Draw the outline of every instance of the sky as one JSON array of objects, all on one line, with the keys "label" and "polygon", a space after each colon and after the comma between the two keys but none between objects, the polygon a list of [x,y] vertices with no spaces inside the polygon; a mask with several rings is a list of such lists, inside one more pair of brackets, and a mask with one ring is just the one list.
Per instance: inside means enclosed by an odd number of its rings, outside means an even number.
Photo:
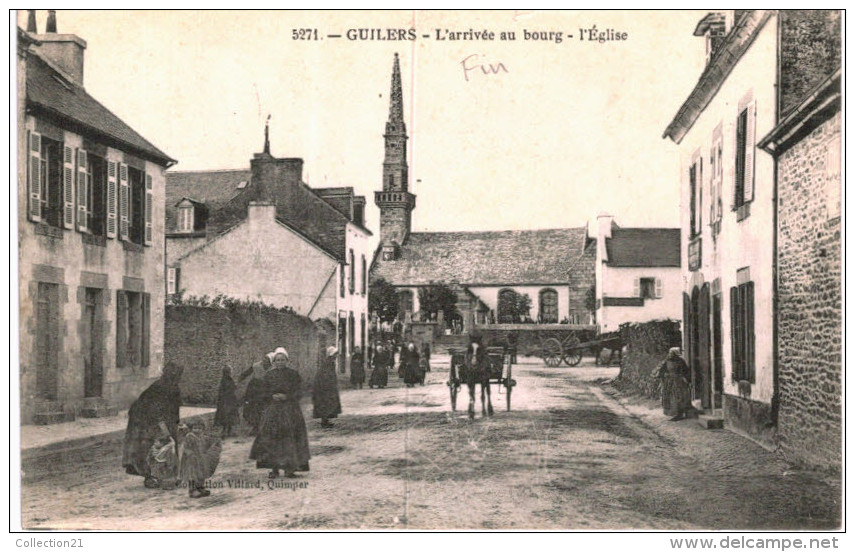
[{"label": "sky", "polygon": [[[417,195],[413,231],[534,229],[582,226],[607,211],[623,226],[679,226],[679,161],[676,144],[662,138],[663,131],[700,76],[704,61],[704,41],[691,34],[705,11],[631,12],[340,12],[58,11],[58,32],[76,34],[87,41],[84,83],[88,92],[179,163],[173,170],[248,168],[250,157],[262,149],[264,121],[269,114],[272,155],[304,158],[304,178],[311,187],[350,186],[367,198],[366,225],[378,235],[380,215],[373,202],[373,191],[380,189],[393,53],[400,53],[409,146],[410,190]],[[348,40],[348,29],[404,29],[415,28],[416,41]],[[494,31],[495,40],[451,40],[447,31]],[[562,42],[525,40],[524,31],[562,32]],[[626,40],[589,41],[589,30],[593,27],[610,35],[626,32]],[[293,29],[317,29],[319,40],[293,40]],[[37,19],[43,33],[47,12],[39,10]],[[514,31],[516,40],[499,40],[502,32]],[[26,26],[26,11],[18,13],[18,24]]]}]

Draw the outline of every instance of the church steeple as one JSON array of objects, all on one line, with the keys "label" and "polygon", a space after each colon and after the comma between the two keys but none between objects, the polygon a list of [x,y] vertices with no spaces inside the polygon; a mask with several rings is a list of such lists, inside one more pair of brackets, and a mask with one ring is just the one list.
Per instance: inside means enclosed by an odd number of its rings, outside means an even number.
[{"label": "church steeple", "polygon": [[[415,196],[408,191],[407,137],[404,119],[403,98],[399,58],[397,52],[394,57],[390,93],[389,114],[384,135],[385,147],[382,179],[382,191],[375,192],[375,202],[381,211],[380,232],[380,241],[383,246],[403,245],[409,235],[411,226],[411,213],[415,206]],[[384,248],[384,259],[388,259]]]}]

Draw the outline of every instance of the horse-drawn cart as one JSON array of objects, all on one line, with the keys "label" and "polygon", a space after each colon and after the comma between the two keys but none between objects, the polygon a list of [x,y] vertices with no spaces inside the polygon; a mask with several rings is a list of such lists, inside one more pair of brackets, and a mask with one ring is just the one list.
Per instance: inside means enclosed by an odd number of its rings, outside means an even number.
[{"label": "horse-drawn cart", "polygon": [[[512,377],[512,371],[513,367],[510,356],[504,347],[485,347],[486,358],[489,363],[489,384],[497,384],[500,395],[504,387],[507,410],[511,411],[511,397],[513,388],[517,383]],[[468,377],[468,371],[472,369],[467,363],[467,350],[453,349],[449,351],[451,358],[448,386],[451,400],[452,410],[456,412],[457,398],[461,385],[466,384],[472,384],[474,390],[474,380]],[[474,397],[474,391],[470,391],[470,395]]]},{"label": "horse-drawn cart", "polygon": [[568,366],[577,366],[581,361],[584,352],[589,351],[593,353],[596,362],[600,364],[602,351],[608,349],[610,353],[608,360],[603,364],[610,364],[616,353],[621,359],[622,345],[619,333],[602,334],[596,339],[580,342],[577,333],[569,331],[564,335],[541,338],[541,356],[548,367],[558,367],[562,361]]}]

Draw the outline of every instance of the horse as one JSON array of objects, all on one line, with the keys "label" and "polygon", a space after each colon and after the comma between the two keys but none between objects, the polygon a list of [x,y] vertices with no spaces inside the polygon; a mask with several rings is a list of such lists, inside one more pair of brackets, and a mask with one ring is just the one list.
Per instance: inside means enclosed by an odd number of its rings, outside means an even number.
[{"label": "horse", "polygon": [[[475,418],[475,385],[481,383],[481,394],[482,416],[492,416],[494,413],[491,401],[490,386],[490,361],[482,344],[478,341],[472,340],[469,345],[466,352],[465,360],[461,368],[461,379],[468,385],[470,401],[468,412],[470,420]],[[486,393],[486,407],[485,404],[485,391]]]}]

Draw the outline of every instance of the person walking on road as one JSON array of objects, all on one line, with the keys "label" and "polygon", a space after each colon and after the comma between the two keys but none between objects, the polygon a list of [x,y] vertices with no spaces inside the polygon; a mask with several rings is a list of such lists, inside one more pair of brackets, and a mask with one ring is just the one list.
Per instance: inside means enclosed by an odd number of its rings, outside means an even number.
[{"label": "person walking on road", "polygon": [[372,388],[376,387],[381,388],[385,388],[388,384],[388,370],[391,363],[389,354],[379,342],[376,347],[376,351],[373,356],[372,361],[373,369],[369,381],[369,387]]},{"label": "person walking on road", "polygon": [[329,420],[338,416],[342,411],[340,402],[336,372],[336,362],[339,350],[333,346],[329,346],[326,352],[326,357],[315,377],[313,388],[313,417],[321,419],[321,427],[326,428],[334,426]]},{"label": "person walking on road", "polygon": [[667,358],[653,371],[652,377],[661,381],[661,398],[664,415],[672,416],[671,421],[678,421],[684,419],[691,410],[690,373],[688,366],[681,356],[681,348],[674,347],[669,350]]},{"label": "person walking on road", "polygon": [[365,379],[364,361],[362,352],[360,347],[356,346],[351,357],[351,374],[350,381],[352,386],[356,389],[362,389]]},{"label": "person walking on road", "polygon": [[400,365],[404,381],[407,387],[411,387],[420,382],[419,367],[420,356],[412,341],[401,351],[400,360]]},{"label": "person walking on road", "polygon": [[231,435],[233,426],[238,423],[239,415],[239,407],[236,392],[236,385],[232,377],[230,367],[225,367],[223,370],[217,397],[217,409],[214,418],[214,425],[222,428],[224,438]]},{"label": "person walking on road", "polygon": [[273,367],[264,377],[263,382],[265,406],[260,422],[259,429],[250,451],[250,459],[256,460],[257,468],[271,470],[267,477],[272,479],[278,477],[281,469],[286,477],[293,477],[296,471],[309,471],[309,461],[310,457],[306,424],[299,402],[302,394],[302,379],[297,371],[291,367],[287,351],[281,347],[273,352]]}]

